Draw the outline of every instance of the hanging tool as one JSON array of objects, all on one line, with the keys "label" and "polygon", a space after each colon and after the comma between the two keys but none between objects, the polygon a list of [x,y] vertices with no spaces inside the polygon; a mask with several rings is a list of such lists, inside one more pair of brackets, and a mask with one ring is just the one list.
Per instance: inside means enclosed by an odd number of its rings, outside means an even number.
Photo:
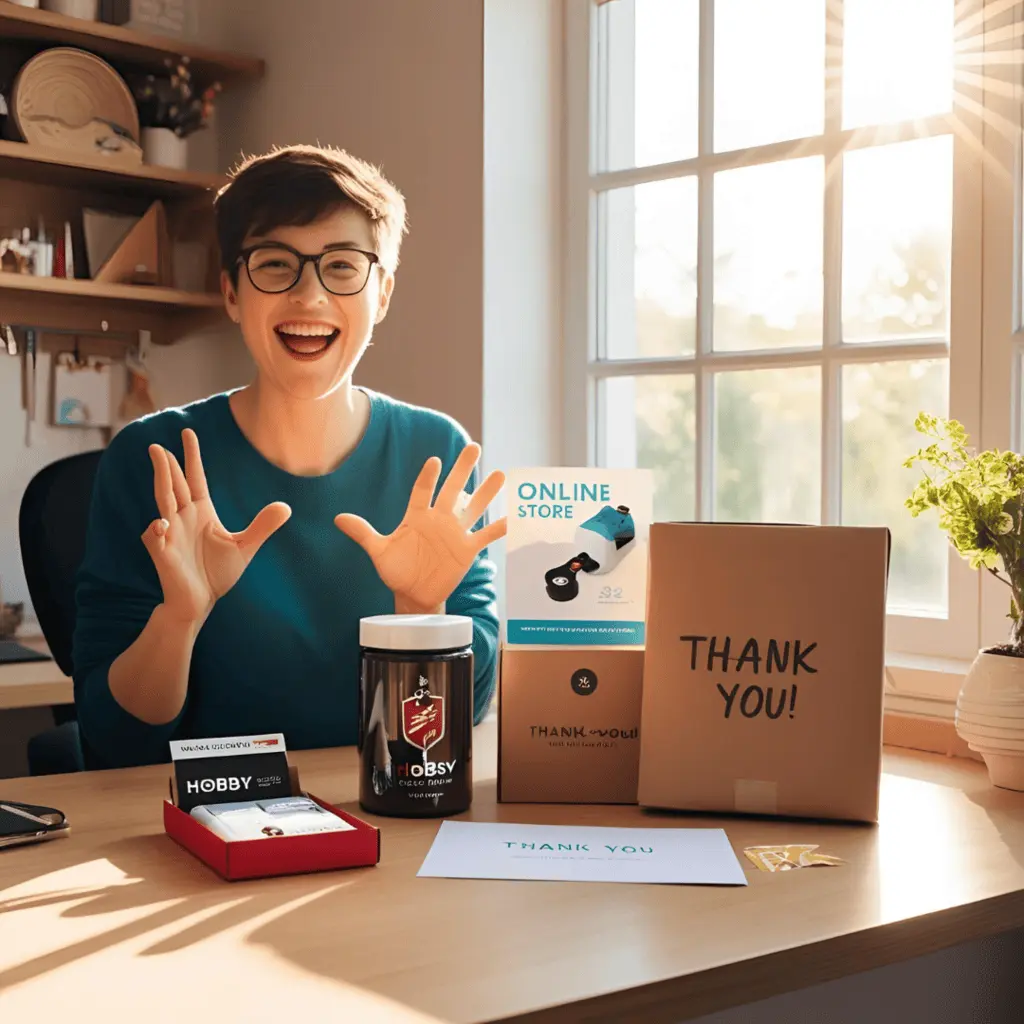
[{"label": "hanging tool", "polygon": [[32,427],[35,417],[36,393],[36,371],[37,337],[35,328],[30,327],[25,329],[25,351],[24,355],[26,380],[26,418],[25,441],[26,447],[31,447],[32,439]]},{"label": "hanging tool", "polygon": [[3,335],[3,340],[5,341],[7,354],[13,356],[18,356],[18,348],[16,338],[13,330],[10,324],[1,324],[0,331]]}]

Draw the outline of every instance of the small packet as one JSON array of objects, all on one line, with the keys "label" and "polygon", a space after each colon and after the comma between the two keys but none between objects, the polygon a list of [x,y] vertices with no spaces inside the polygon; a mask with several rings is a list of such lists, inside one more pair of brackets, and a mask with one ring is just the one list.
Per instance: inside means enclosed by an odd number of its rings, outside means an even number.
[{"label": "small packet", "polygon": [[823,867],[840,865],[846,862],[837,857],[814,852],[820,848],[816,845],[759,846],[744,848],[744,854],[759,870],[770,873],[808,867]]}]

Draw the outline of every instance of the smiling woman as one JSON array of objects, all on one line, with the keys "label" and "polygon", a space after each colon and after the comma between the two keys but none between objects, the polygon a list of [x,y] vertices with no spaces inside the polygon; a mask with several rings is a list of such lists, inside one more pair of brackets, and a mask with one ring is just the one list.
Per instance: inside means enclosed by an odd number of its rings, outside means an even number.
[{"label": "smiling woman", "polygon": [[94,492],[87,551],[80,578],[74,656],[76,701],[87,760],[100,767],[167,760],[169,739],[283,731],[291,748],[336,746],[356,742],[359,619],[376,614],[449,612],[472,617],[475,661],[474,718],[483,718],[492,694],[497,633],[493,569],[484,548],[504,533],[504,519],[487,525],[485,512],[504,481],[497,472],[475,487],[479,448],[451,418],[354,386],[352,375],[390,304],[406,216],[402,195],[374,168],[339,150],[292,146],[246,162],[216,199],[224,300],[256,365],[255,379],[246,387],[137,421],[117,435],[101,461]]}]

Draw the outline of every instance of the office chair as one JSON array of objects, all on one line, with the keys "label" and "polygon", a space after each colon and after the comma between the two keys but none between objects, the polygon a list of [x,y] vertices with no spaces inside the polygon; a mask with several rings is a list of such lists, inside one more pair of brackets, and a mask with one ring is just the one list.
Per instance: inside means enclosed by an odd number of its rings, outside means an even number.
[{"label": "office chair", "polygon": [[[75,578],[84,556],[90,503],[95,475],[102,449],[66,457],[44,467],[29,483],[22,498],[19,515],[19,537],[24,570],[31,600],[42,631],[55,662],[65,675],[73,675],[72,643],[75,621]],[[29,768],[32,775],[51,774],[84,770],[92,759],[83,747],[73,706],[54,708],[56,727],[33,737],[29,743]]]}]

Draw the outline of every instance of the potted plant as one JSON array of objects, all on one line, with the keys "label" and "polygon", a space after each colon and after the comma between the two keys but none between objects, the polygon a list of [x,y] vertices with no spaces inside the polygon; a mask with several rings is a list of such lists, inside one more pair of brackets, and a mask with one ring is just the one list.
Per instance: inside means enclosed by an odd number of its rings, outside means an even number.
[{"label": "potted plant", "polygon": [[956,722],[957,732],[985,759],[994,785],[1024,791],[1024,457],[1011,451],[972,451],[966,429],[957,421],[920,413],[914,426],[931,441],[905,462],[906,468],[924,467],[924,474],[905,504],[914,518],[934,508],[939,512],[939,525],[959,554],[974,568],[987,572],[1007,588],[1010,625],[1008,641],[980,651],[967,674],[957,701]]},{"label": "potted plant", "polygon": [[188,161],[186,139],[195,132],[206,127],[214,108],[214,101],[221,88],[220,83],[214,83],[199,94],[195,90],[187,57],[182,57],[176,64],[168,59],[165,63],[167,70],[163,75],[148,74],[132,80],[132,90],[138,107],[144,157],[147,163],[183,169]]}]

